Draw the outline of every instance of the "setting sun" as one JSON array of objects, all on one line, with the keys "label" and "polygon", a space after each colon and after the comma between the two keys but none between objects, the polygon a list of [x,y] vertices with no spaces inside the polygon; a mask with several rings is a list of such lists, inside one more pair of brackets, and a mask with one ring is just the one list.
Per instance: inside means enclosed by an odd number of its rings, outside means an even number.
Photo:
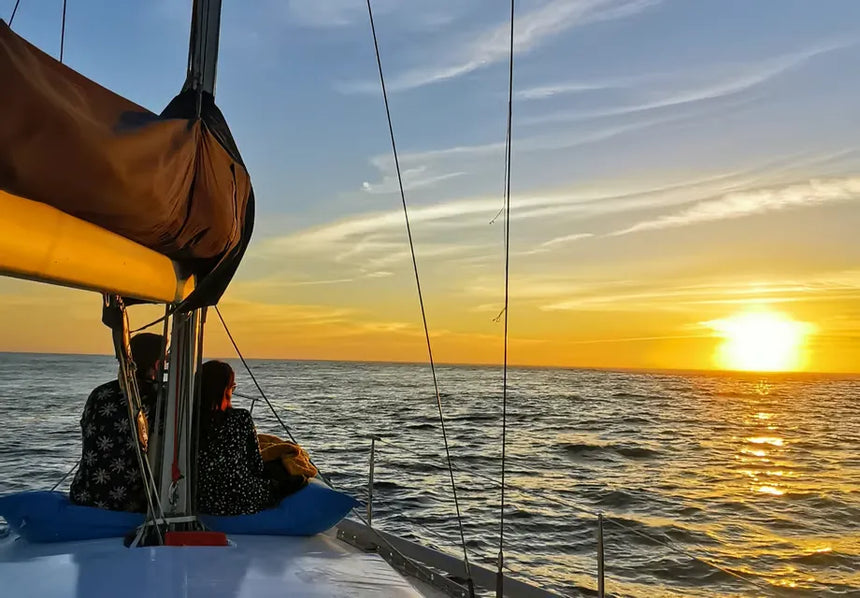
[{"label": "setting sun", "polygon": [[716,358],[719,366],[728,369],[750,371],[792,371],[802,369],[804,357],[803,350],[806,337],[812,328],[810,324],[793,320],[785,314],[769,311],[756,311],[737,314],[728,318],[707,322],[706,325],[713,329],[724,341],[717,350]]}]

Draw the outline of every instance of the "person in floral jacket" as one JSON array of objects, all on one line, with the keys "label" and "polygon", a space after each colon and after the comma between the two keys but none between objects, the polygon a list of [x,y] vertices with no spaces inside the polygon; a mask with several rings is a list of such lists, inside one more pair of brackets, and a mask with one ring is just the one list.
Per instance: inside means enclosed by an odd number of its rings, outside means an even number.
[{"label": "person in floral jacket", "polygon": [[[119,511],[146,512],[147,503],[142,476],[136,453],[134,437],[131,430],[127,402],[118,381],[114,380],[95,388],[88,397],[80,422],[82,433],[82,454],[80,464],[71,485],[69,496],[72,503],[79,505]],[[150,430],[155,416],[158,387],[156,380],[164,357],[161,335],[143,333],[131,338],[130,345],[133,359],[137,369],[138,383],[143,410]]]}]

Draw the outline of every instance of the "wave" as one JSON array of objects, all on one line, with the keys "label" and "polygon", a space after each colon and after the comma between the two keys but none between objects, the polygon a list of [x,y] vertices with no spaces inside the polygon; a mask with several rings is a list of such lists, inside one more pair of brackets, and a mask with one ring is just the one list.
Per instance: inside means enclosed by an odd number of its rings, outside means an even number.
[{"label": "wave", "polygon": [[612,398],[627,399],[635,399],[642,400],[640,399],[651,400],[668,400],[668,397],[658,395],[644,394],[640,393],[620,392],[616,392],[611,394]]},{"label": "wave", "polygon": [[656,457],[661,453],[654,449],[650,449],[642,447],[619,447],[614,449],[620,455],[634,459],[648,459]]},{"label": "wave", "polygon": [[413,424],[407,424],[406,427],[407,429],[416,430],[429,430],[436,429],[437,425],[429,423],[415,423]]},{"label": "wave", "polygon": [[792,559],[795,563],[809,566],[830,567],[841,567],[850,570],[857,570],[860,566],[860,556],[856,555],[846,554],[830,550],[824,550],[811,553]]},{"label": "wave", "polygon": [[614,454],[630,459],[638,460],[641,459],[652,459],[657,457],[661,454],[659,450],[639,446],[621,445],[609,445],[585,443],[562,443],[559,448],[567,455],[573,458],[587,458],[611,456]]},{"label": "wave", "polygon": [[467,415],[446,416],[446,420],[457,421],[496,421],[500,419],[498,415],[494,414],[465,414]]},{"label": "wave", "polygon": [[619,421],[622,423],[629,424],[652,425],[655,423],[652,419],[640,416],[626,416]]},{"label": "wave", "polygon": [[388,481],[382,480],[374,480],[373,486],[376,491],[376,489],[393,490],[408,489],[407,487],[402,485],[395,482]]},{"label": "wave", "polygon": [[[749,575],[783,593],[799,596],[859,595],[860,485],[851,483],[860,475],[860,460],[852,450],[858,442],[856,401],[860,388],[857,381],[774,382],[770,396],[759,396],[755,377],[643,374],[531,369],[514,371],[518,388],[509,405],[505,531],[507,563],[520,574],[561,595],[578,595],[580,585],[593,587],[596,518],[577,509],[598,512],[646,534]],[[432,387],[415,366],[281,362],[267,361],[259,365],[278,409],[337,489],[367,501],[369,432],[382,434],[389,442],[377,443],[374,511],[387,531],[451,551],[460,539]],[[0,355],[0,379],[4,384],[4,435],[0,435],[0,493],[50,488],[80,455],[80,408],[95,383],[115,377],[115,359]],[[466,540],[476,563],[495,562],[499,533],[500,409],[498,393],[489,391],[486,369],[450,367],[445,369],[444,403]],[[648,598],[661,591],[693,596],[741,595],[737,580],[607,521],[604,528],[611,589],[617,595]],[[259,428],[278,433],[279,427],[270,413],[259,411]],[[756,492],[768,479],[786,493],[782,497]],[[36,413],[32,408],[32,392],[45,396],[50,408]],[[74,401],[54,399],[53,392],[79,397]],[[763,458],[743,451],[766,451]]]},{"label": "wave", "polygon": [[621,508],[625,508],[636,502],[636,498],[630,493],[620,490],[613,490],[608,492],[607,492],[598,497],[597,501],[602,507]]}]

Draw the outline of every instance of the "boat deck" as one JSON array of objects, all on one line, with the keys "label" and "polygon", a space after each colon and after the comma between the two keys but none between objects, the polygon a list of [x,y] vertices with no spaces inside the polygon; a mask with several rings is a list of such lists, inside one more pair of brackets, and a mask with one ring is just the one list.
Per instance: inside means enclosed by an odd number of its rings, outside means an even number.
[{"label": "boat deck", "polygon": [[371,596],[416,597],[429,595],[423,587],[421,592],[376,554],[362,552],[328,535],[308,537],[231,536],[229,547],[170,547],[124,548],[121,538],[50,544],[32,544],[12,535],[0,540],[0,593],[7,596],[32,596],[41,598],[100,597],[229,598],[268,598],[272,596]]}]

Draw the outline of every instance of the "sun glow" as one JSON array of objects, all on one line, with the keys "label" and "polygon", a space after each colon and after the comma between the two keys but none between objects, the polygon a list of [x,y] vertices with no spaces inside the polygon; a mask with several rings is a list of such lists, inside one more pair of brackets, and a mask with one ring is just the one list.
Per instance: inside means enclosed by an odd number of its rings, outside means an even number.
[{"label": "sun glow", "polygon": [[719,366],[728,369],[750,371],[794,371],[803,369],[805,338],[813,328],[810,324],[793,320],[785,314],[771,311],[755,311],[737,314],[728,318],[707,322],[706,325],[714,330],[725,341],[717,348],[716,359]]}]

